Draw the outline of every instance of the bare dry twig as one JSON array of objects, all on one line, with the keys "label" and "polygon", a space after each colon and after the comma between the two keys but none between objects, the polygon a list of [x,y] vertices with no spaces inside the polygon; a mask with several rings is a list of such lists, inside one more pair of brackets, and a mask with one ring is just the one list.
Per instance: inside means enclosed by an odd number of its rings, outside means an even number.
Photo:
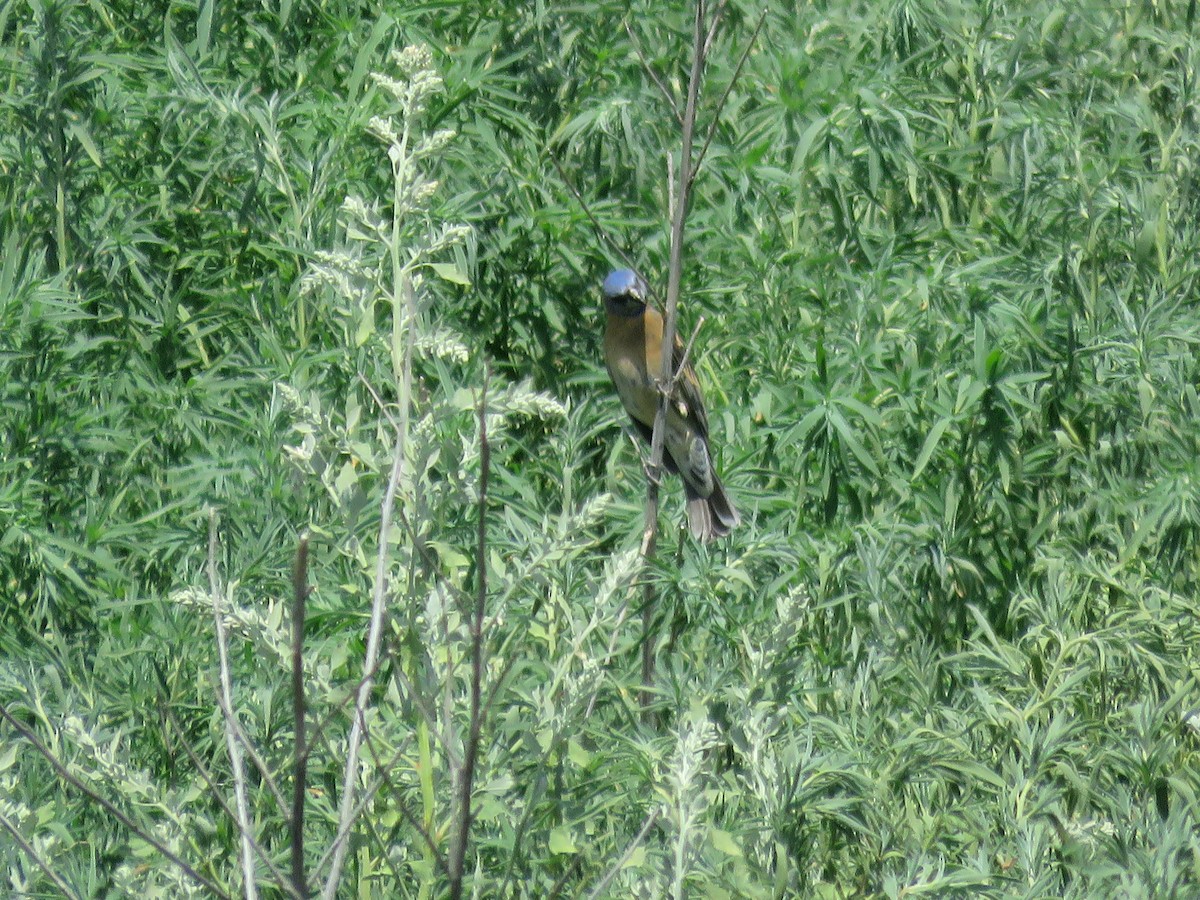
[{"label": "bare dry twig", "polygon": [[[664,312],[662,367],[659,376],[660,394],[651,443],[650,470],[656,475],[661,469],[664,453],[666,415],[670,400],[670,387],[675,377],[671,349],[674,345],[677,323],[677,311],[681,284],[684,235],[692,185],[693,139],[699,94],[706,57],[705,22],[705,2],[697,0],[693,28],[693,59],[682,120],[680,152],[671,192],[670,248],[666,300]],[[654,605],[654,584],[648,579],[644,589],[643,619],[642,700],[644,710],[649,704],[649,689],[654,677],[654,643],[651,636]],[[648,478],[645,523],[642,551],[647,565],[653,559],[657,543],[659,486],[656,478]]]},{"label": "bare dry twig", "polygon": [[619,860],[614,863],[602,879],[588,895],[588,900],[595,900],[603,895],[615,877],[620,872],[636,850],[643,842],[646,836],[659,818],[661,811],[655,808],[647,816],[642,827],[626,849]]},{"label": "bare dry twig", "polygon": [[568,188],[589,220],[597,236],[606,244],[631,268],[637,268],[624,249],[618,245],[603,227],[578,189],[569,178],[554,153],[547,151],[549,157],[561,179]]},{"label": "bare dry twig", "polygon": [[700,170],[706,157],[709,148],[719,126],[720,118],[732,89],[739,79],[741,72],[748,57],[757,40],[765,21],[767,9],[763,8],[751,37],[741,55],[730,80],[717,104],[712,122],[698,156],[692,177],[694,181],[696,175]]},{"label": "bare dry twig", "polygon": [[[722,23],[727,0],[719,0],[710,16],[705,0],[696,0],[693,24],[693,53],[684,108],[680,115],[672,98],[668,97],[676,114],[681,132],[678,158],[668,153],[668,215],[670,223],[668,276],[663,315],[663,341],[662,366],[657,378],[660,395],[653,431],[647,475],[646,513],[641,554],[647,566],[654,557],[657,544],[659,479],[664,453],[666,413],[703,320],[697,325],[678,365],[674,365],[672,353],[667,350],[675,346],[678,304],[681,290],[685,227],[692,200],[692,190],[720,122],[720,117],[765,21],[766,13],[764,9],[717,105],[699,153],[695,153],[695,135],[699,96],[708,57]],[[654,583],[648,578],[644,585],[642,663],[642,707],[646,710],[655,667],[653,634]],[[665,88],[634,42],[635,47],[648,75],[665,94]]]}]

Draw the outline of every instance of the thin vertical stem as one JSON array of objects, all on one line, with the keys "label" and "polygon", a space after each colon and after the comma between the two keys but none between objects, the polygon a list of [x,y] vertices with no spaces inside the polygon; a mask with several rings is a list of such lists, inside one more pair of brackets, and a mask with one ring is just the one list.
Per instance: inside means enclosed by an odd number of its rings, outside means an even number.
[{"label": "thin vertical stem", "polygon": [[209,509],[208,571],[219,657],[219,703],[226,725],[226,740],[235,790],[235,808],[241,846],[244,896],[249,900],[257,897],[251,818],[249,812],[243,754],[239,738],[232,698],[232,680],[224,622],[223,593],[217,573],[217,523],[215,510]]},{"label": "thin vertical stem", "polygon": [[[654,557],[657,539],[659,479],[664,453],[666,415],[674,376],[673,351],[677,327],[677,311],[682,275],[684,232],[690,201],[693,143],[699,91],[705,63],[706,39],[704,24],[706,7],[703,0],[697,0],[694,21],[694,54],[683,115],[680,154],[670,192],[671,213],[669,266],[664,320],[661,367],[658,374],[660,394],[651,443],[645,526],[642,551],[647,568]],[[648,580],[645,588],[643,612],[642,679],[643,686],[642,701],[643,709],[648,705],[648,692],[654,678],[655,666],[652,630],[654,588]]]},{"label": "thin vertical stem", "polygon": [[349,845],[348,839],[355,815],[360,750],[366,725],[365,716],[377,669],[381,647],[384,615],[388,585],[388,544],[394,506],[406,451],[406,434],[402,431],[397,431],[393,463],[381,509],[376,566],[363,677],[357,689],[344,771],[338,825],[330,871],[322,892],[323,900],[333,900],[336,894]]},{"label": "thin vertical stem", "polygon": [[303,644],[308,590],[307,576],[309,535],[305,533],[301,536],[296,558],[293,576],[292,645],[292,688],[294,731],[293,795],[290,827],[291,835],[291,876],[294,889],[301,898],[308,895],[304,865],[304,820],[307,772],[306,711],[303,670]]},{"label": "thin vertical stem", "polygon": [[484,675],[484,627],[487,591],[487,566],[486,511],[490,461],[490,451],[486,423],[486,396],[488,376],[486,368],[478,410],[478,424],[480,436],[480,483],[478,503],[477,542],[477,587],[474,607],[470,620],[471,662],[469,727],[459,779],[458,816],[457,829],[449,861],[451,899],[458,900],[462,896],[465,861],[472,818],[471,805],[475,772],[481,738],[483,712],[482,697],[482,683]]}]

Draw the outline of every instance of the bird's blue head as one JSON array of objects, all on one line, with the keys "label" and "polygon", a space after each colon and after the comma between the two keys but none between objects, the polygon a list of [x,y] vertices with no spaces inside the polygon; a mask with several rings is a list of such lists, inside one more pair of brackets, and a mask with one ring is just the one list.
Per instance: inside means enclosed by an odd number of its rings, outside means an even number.
[{"label": "bird's blue head", "polygon": [[630,269],[618,269],[613,271],[605,278],[602,288],[606,307],[610,313],[620,316],[639,316],[644,309],[648,293],[648,286],[642,278]]}]

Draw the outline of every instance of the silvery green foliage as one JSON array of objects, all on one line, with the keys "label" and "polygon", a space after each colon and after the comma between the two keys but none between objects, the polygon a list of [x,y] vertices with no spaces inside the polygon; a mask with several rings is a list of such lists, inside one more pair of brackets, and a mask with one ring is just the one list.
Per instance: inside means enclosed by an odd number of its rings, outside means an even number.
[{"label": "silvery green foliage", "polygon": [[422,133],[422,116],[430,97],[442,88],[442,80],[433,69],[427,48],[410,47],[392,54],[396,75],[376,73],[371,78],[390,102],[388,112],[371,118],[367,130],[384,145],[392,176],[392,195],[381,202],[349,194],[340,207],[345,233],[345,243],[333,250],[316,252],[301,282],[301,294],[307,297],[331,296],[345,324],[348,343],[360,348],[376,335],[376,303],[392,306],[394,340],[406,327],[419,327],[414,346],[423,354],[461,363],[470,356],[459,336],[424,320],[430,298],[424,279],[429,271],[456,284],[467,284],[467,279],[452,255],[471,235],[470,227],[434,221],[429,208],[439,184],[426,171],[455,136],[453,130],[441,129],[429,134]]}]

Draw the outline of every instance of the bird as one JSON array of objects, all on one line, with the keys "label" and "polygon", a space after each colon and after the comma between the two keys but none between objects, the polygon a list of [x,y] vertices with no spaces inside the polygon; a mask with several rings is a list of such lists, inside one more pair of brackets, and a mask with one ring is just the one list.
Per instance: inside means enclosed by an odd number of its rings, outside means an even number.
[{"label": "bird", "polygon": [[[630,269],[616,269],[605,278],[602,288],[606,317],[604,352],[606,367],[620,399],[635,428],[647,443],[651,442],[659,401],[658,381],[661,375],[664,322],[660,313],[647,305],[648,287],[644,279]],[[713,465],[707,415],[699,382],[690,361],[679,370],[686,351],[676,334],[671,365],[679,373],[667,407],[664,440],[664,463],[669,473],[680,475],[684,484],[689,529],[694,538],[704,543],[729,534],[741,520]]]}]

